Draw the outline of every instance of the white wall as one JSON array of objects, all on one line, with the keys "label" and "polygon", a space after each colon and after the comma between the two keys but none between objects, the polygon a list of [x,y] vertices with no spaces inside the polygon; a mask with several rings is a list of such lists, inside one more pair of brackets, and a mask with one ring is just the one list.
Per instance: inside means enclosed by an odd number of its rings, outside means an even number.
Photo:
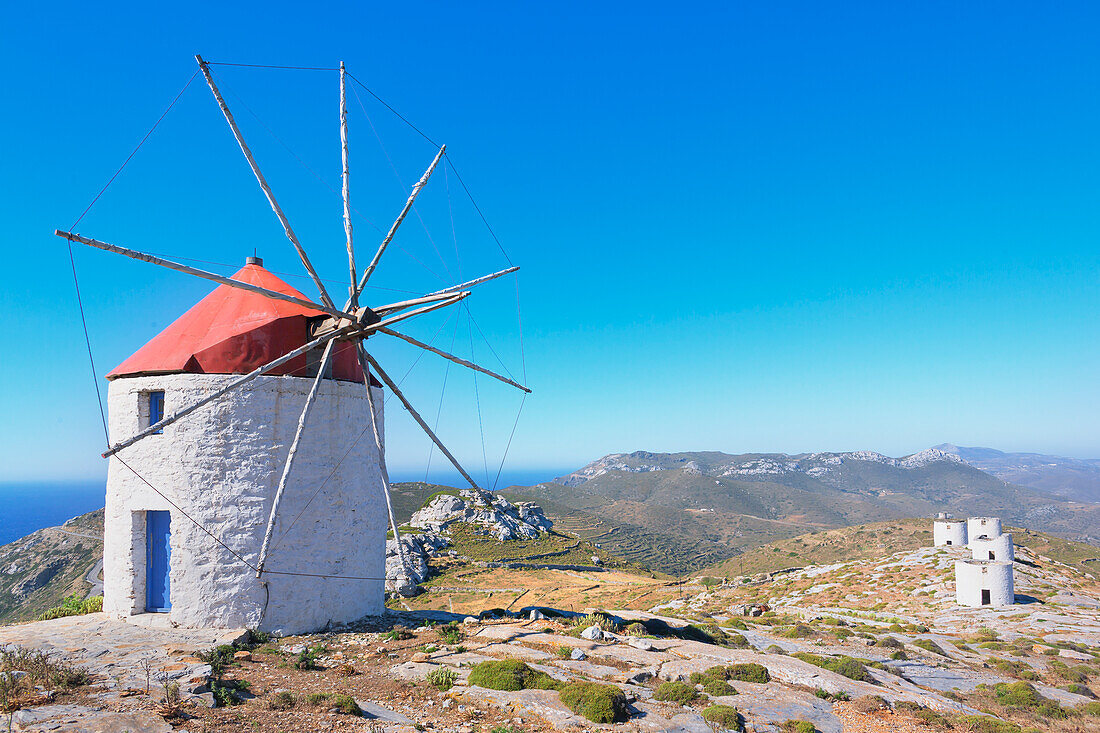
[{"label": "white wall", "polygon": [[[224,628],[253,627],[285,633],[314,631],[328,624],[383,612],[386,515],[377,452],[370,427],[366,390],[363,384],[325,380],[312,410],[282,502],[267,563],[267,570],[375,578],[379,580],[322,579],[265,573],[266,590],[249,567],[185,516],[184,512],[246,560],[256,564],[281,469],[312,379],[266,376],[228,394],[166,428],[163,435],[149,436],[118,455],[167,498],[163,498],[113,457],[109,466],[105,524],[105,611],[118,617],[145,612],[144,510],[171,511],[171,621],[183,626]],[[165,390],[165,414],[170,414],[237,377],[230,375],[174,375],[113,379],[108,392],[111,441],[122,440],[143,428],[141,398],[146,390]],[[383,392],[375,387],[374,399],[381,427]]]},{"label": "white wall", "polygon": [[1013,567],[1012,562],[989,562],[973,560],[956,560],[955,565],[956,599],[958,604],[971,607],[982,607],[982,590],[990,590],[990,603],[985,607],[1002,607],[1014,604]]},{"label": "white wall", "polygon": [[1001,534],[993,538],[972,540],[969,545],[973,559],[980,560],[1014,561],[1014,548],[1011,534]]},{"label": "white wall", "polygon": [[948,521],[938,520],[934,522],[934,546],[965,546],[967,543],[967,523],[963,521]]},{"label": "white wall", "polygon": [[983,536],[991,538],[998,536],[1002,533],[1001,520],[995,517],[970,517],[967,521],[968,538],[971,542]]}]

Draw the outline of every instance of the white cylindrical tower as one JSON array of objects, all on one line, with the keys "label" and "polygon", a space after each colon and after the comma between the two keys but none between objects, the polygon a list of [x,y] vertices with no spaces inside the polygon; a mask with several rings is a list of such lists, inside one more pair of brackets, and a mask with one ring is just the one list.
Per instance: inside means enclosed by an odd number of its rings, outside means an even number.
[{"label": "white cylindrical tower", "polygon": [[971,607],[1003,607],[1013,605],[1014,601],[1013,568],[1012,562],[975,560],[971,559],[955,561],[956,602],[960,605]]},{"label": "white cylindrical tower", "polygon": [[[104,611],[115,617],[164,612],[172,623],[183,627],[252,628],[283,633],[302,633],[384,612],[386,515],[379,453],[371,430],[367,391],[352,343],[339,344],[308,418],[279,508],[263,576],[258,579],[255,569],[285,460],[319,364],[319,354],[310,353],[223,396],[112,457],[108,470],[104,555]],[[108,395],[111,442],[126,438],[219,389],[232,380],[309,341],[309,321],[324,314],[222,285],[111,373]],[[234,275],[234,279],[304,297],[254,262]],[[383,392],[375,383],[371,390],[381,433]]]},{"label": "white cylindrical tower", "polygon": [[967,521],[968,540],[972,542],[977,539],[988,538],[992,538],[998,536],[1002,533],[1001,522],[1000,518],[994,517],[970,517]]},{"label": "white cylindrical tower", "polygon": [[1010,562],[1014,561],[1014,548],[1011,534],[1001,534],[993,538],[972,540],[969,545],[972,552],[972,558],[976,560],[1003,561]]},{"label": "white cylindrical tower", "polygon": [[959,520],[937,519],[934,523],[934,546],[965,546],[967,543],[967,522]]}]

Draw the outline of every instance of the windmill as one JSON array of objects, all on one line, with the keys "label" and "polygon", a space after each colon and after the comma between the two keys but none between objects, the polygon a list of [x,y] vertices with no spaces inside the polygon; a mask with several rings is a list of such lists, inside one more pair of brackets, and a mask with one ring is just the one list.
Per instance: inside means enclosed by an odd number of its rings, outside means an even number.
[{"label": "windmill", "polygon": [[[475,491],[483,491],[366,347],[369,337],[394,338],[528,393],[530,389],[514,380],[398,331],[401,322],[461,303],[477,286],[518,271],[515,266],[399,302],[365,305],[365,289],[400,227],[446,152],[441,145],[367,264],[361,271],[356,261],[350,203],[346,68],[339,64],[343,218],[348,266],[348,294],[339,307],[314,267],[258,165],[213,76],[209,63],[196,56],[198,67],[264,195],[319,294],[313,300],[262,269],[262,260],[253,257],[233,278],[68,231],[54,231],[64,239],[215,282],[220,287],[110,375],[111,434],[103,456],[110,459],[105,546],[106,611],[119,617],[167,611],[174,623],[187,626],[246,626],[295,633],[381,611],[386,522],[376,522],[375,498],[384,497],[385,516],[401,551],[385,459],[380,386],[388,388],[439,450]],[[354,443],[335,461],[347,439],[342,429],[321,440],[310,436],[311,415],[330,427],[347,419],[349,405],[361,410],[371,438],[365,449]],[[280,523],[285,536],[304,517],[308,535],[272,565]],[[301,398],[296,422],[278,417]],[[349,469],[344,463],[349,456],[369,465]],[[232,315],[244,309],[247,323]]]}]

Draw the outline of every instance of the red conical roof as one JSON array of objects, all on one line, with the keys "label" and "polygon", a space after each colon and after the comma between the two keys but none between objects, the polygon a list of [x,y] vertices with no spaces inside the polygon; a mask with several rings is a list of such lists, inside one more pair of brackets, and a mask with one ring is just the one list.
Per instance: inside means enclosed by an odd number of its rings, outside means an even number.
[{"label": "red conical roof", "polygon": [[[310,342],[308,319],[326,315],[309,308],[225,285],[221,285],[107,375],[108,379],[128,376],[177,373],[244,374]],[[258,264],[249,263],[233,275],[232,279],[304,299],[304,295]],[[361,381],[362,375],[353,343],[344,342],[337,345],[332,374],[333,378],[350,381]],[[313,376],[316,372],[318,355],[311,359],[302,355],[267,373],[274,375]]]}]

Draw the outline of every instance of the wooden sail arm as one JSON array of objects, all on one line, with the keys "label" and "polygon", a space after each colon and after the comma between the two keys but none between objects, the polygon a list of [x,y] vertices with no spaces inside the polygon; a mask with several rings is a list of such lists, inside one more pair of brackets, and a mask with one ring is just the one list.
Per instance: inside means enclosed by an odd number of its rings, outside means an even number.
[{"label": "wooden sail arm", "polygon": [[106,458],[132,445],[150,435],[161,432],[164,428],[226,394],[252,381],[258,377],[319,346],[351,332],[356,326],[349,326],[343,329],[322,336],[238,378],[222,388],[163,419],[129,438],[111,446],[102,456]]},{"label": "wooden sail arm", "polygon": [[358,306],[357,275],[353,243],[353,228],[351,218],[350,191],[349,179],[350,175],[346,94],[346,72],[344,62],[341,60],[339,70],[340,108],[340,133],[341,139],[343,220],[346,237],[350,282],[349,292],[350,296],[349,307],[353,309]]},{"label": "wooden sail arm", "polygon": [[307,300],[236,280],[149,254],[111,244],[77,234],[56,229],[54,235],[99,249],[123,255],[134,259],[210,280],[220,284],[248,291],[271,298],[297,304],[315,310],[326,313],[336,318],[356,320],[356,314],[343,311]]},{"label": "wooden sail arm", "polygon": [[450,291],[427,295],[413,299],[393,303],[376,307],[372,310],[379,314],[388,314],[421,304],[437,302],[451,298],[455,292],[454,290],[448,290]]},{"label": "wooden sail arm", "polygon": [[427,424],[401,391],[397,385],[381,367],[378,363],[360,344],[360,351],[364,359],[368,362],[380,379],[402,403],[405,408],[445,456],[474,489],[481,490],[477,484]]},{"label": "wooden sail arm", "polygon": [[425,343],[405,334],[398,332],[386,327],[380,327],[379,332],[393,336],[438,355],[455,363],[487,375],[521,390],[530,394],[532,390],[510,379],[485,368]]},{"label": "wooden sail arm", "polygon": [[366,389],[372,431],[379,461],[379,466],[389,522],[394,536],[398,556],[403,571],[408,572],[408,566],[404,549],[402,545],[391,498],[390,483],[387,465],[385,458],[385,449],[378,423],[376,406],[374,401],[373,388],[371,382],[369,365],[365,357],[365,350],[361,341],[357,349],[357,354],[361,368]]},{"label": "wooden sail arm", "polygon": [[397,230],[411,209],[417,197],[430,178],[446,150],[446,145],[442,145],[426,171],[414,186],[402,210],[392,225],[368,266],[364,271],[353,296],[358,297],[362,292],[386,249],[392,240]]},{"label": "wooden sail arm", "polygon": [[287,237],[293,245],[306,269],[319,291],[322,302],[330,309],[334,310],[335,306],[318,274],[314,268],[257,164],[235,120],[211,75],[208,64],[197,54],[195,58],[214,97],[253,173],[271,207],[281,224]]},{"label": "wooden sail arm", "polygon": [[305,426],[333,354],[336,341],[331,339],[326,345],[319,368],[310,389],[298,421],[295,433],[286,458],[275,495],[257,563],[256,575],[257,579],[262,576],[281,501],[298,451]]},{"label": "wooden sail arm", "polygon": [[471,287],[490,281],[519,270],[520,266],[513,266],[506,269],[493,273],[456,285],[427,294],[431,296],[452,292]]}]

